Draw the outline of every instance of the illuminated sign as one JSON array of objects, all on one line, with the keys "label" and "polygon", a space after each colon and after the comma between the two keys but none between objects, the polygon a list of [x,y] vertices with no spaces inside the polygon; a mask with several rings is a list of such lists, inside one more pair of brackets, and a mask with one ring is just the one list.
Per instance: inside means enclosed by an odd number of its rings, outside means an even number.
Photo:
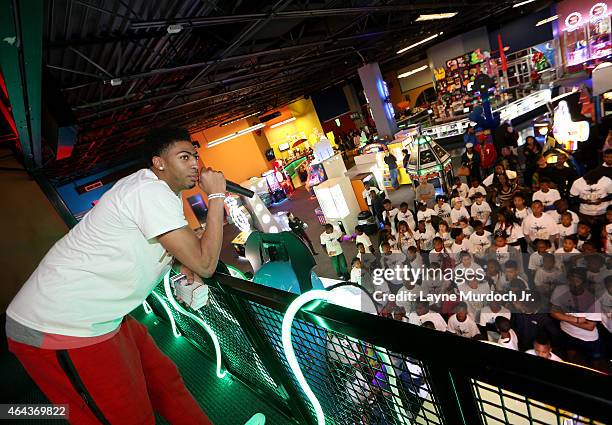
[{"label": "illuminated sign", "polygon": [[565,22],[568,28],[568,31],[571,31],[577,28],[580,24],[582,20],[582,16],[581,13],[577,12],[572,12],[566,17]]},{"label": "illuminated sign", "polygon": [[251,229],[249,218],[245,212],[244,209],[239,207],[236,199],[230,196],[225,197],[225,202],[229,210],[229,214],[233,221],[240,231],[245,232],[249,232]]},{"label": "illuminated sign", "polygon": [[607,16],[607,4],[603,3],[597,3],[591,7],[590,12],[590,19],[592,20],[596,20],[601,19]]},{"label": "illuminated sign", "polygon": [[554,114],[554,123],[553,134],[558,143],[562,144],[567,150],[575,150],[577,147],[577,142],[586,141],[589,136],[589,123],[586,121],[572,121],[567,102],[563,100],[559,102]]}]

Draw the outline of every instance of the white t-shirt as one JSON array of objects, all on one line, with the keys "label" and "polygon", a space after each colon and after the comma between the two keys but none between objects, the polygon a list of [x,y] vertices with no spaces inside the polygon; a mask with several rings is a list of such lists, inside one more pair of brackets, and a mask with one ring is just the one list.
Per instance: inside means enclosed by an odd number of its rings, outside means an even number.
[{"label": "white t-shirt", "polygon": [[[482,222],[485,227],[491,224],[491,209],[489,205],[486,201],[484,201],[479,205],[475,202],[471,207],[471,215],[474,219]],[[486,215],[486,220],[484,219]]]},{"label": "white t-shirt", "polygon": [[496,317],[501,316],[510,319],[512,313],[508,309],[502,306],[499,311],[495,313],[491,310],[490,306],[486,305],[481,309],[479,322],[480,326],[485,326],[490,323],[494,323]]},{"label": "white t-shirt", "polygon": [[547,289],[547,286],[552,284],[565,282],[565,275],[559,267],[555,267],[551,270],[547,270],[542,267],[538,267],[535,272],[534,281],[536,288],[538,287]]},{"label": "white t-shirt", "polygon": [[450,217],[451,223],[448,224],[453,224],[458,223],[459,220],[463,217],[467,219],[471,218],[466,208],[462,206],[460,209],[453,208],[450,213]]},{"label": "white t-shirt", "polygon": [[366,252],[370,252],[370,251],[369,247],[372,246],[372,242],[367,234],[364,233],[360,235],[357,235],[355,240],[356,244],[362,243],[363,244],[366,251]]},{"label": "white t-shirt", "polygon": [[432,322],[434,325],[436,330],[445,332],[447,329],[447,324],[443,318],[439,313],[431,311],[427,311],[429,312],[421,316],[420,316],[415,312],[411,312],[408,317],[408,323],[420,326],[424,323],[428,321]]},{"label": "white t-shirt", "polygon": [[473,248],[473,254],[478,255],[476,256],[482,257],[486,252],[491,245],[491,233],[485,230],[483,234],[479,235],[475,232],[470,235],[469,240]]},{"label": "white t-shirt", "polygon": [[[603,199],[612,193],[612,180],[605,176],[604,176],[599,179],[597,183],[593,185],[588,185],[582,176],[572,184],[570,191],[570,196],[577,196],[581,199],[595,201]],[[580,202],[579,212],[588,215],[593,216],[605,214],[607,206],[611,203],[608,200],[597,205],[591,205]]]},{"label": "white t-shirt", "polygon": [[[563,360],[551,351],[549,360],[562,362]],[[530,349],[524,352],[531,355],[537,355],[535,351],[535,349]]]},{"label": "white t-shirt", "polygon": [[438,237],[442,239],[444,246],[446,249],[450,249],[450,248],[454,242],[449,231],[444,234],[439,233],[441,232],[436,232],[435,237]]},{"label": "white t-shirt", "polygon": [[400,210],[397,214],[397,219],[399,224],[400,221],[405,221],[408,225],[411,230],[415,230],[416,226],[413,214],[409,209],[405,213]]},{"label": "white t-shirt", "polygon": [[532,271],[534,271],[539,268],[542,267],[543,263],[543,257],[540,253],[536,251],[531,254],[529,258],[528,265],[528,269]]},{"label": "white t-shirt", "polygon": [[428,251],[433,249],[433,242],[434,234],[433,230],[430,226],[426,226],[426,230],[422,233],[418,230],[414,232],[414,236],[416,241],[418,241],[420,245],[420,249]]},{"label": "white t-shirt", "polygon": [[455,254],[455,258],[456,262],[460,262],[460,253],[463,252],[470,252],[470,254],[473,250],[473,246],[469,240],[470,239],[464,238],[461,244],[462,245],[460,245],[455,242],[454,241],[449,251],[454,254]]},{"label": "white t-shirt", "polygon": [[320,243],[325,246],[327,253],[331,256],[335,256],[343,253],[342,247],[338,239],[342,236],[342,232],[338,229],[334,227],[334,230],[330,233],[323,232],[320,236]]},{"label": "white t-shirt", "polygon": [[606,290],[599,299],[600,306],[602,311],[601,316],[602,323],[607,330],[612,333],[612,295]]},{"label": "white t-shirt", "polygon": [[350,276],[350,282],[352,282],[361,285],[361,268],[354,267],[351,269]]},{"label": "white t-shirt", "polygon": [[557,226],[549,214],[543,214],[537,219],[533,214],[526,217],[523,221],[522,226],[524,235],[532,241],[536,239],[541,239],[548,240],[552,236],[557,234]]},{"label": "white t-shirt", "polygon": [[510,349],[519,351],[518,350],[518,338],[516,334],[513,329],[509,330],[510,335],[510,339],[504,339],[500,337],[500,338],[497,342],[497,344],[501,346]]},{"label": "white t-shirt", "polygon": [[434,206],[434,210],[436,214],[437,214],[439,218],[445,221],[450,225],[451,209],[450,205],[444,202],[441,206],[437,204]]},{"label": "white t-shirt", "polygon": [[[555,189],[549,189],[548,192],[544,192],[541,190],[536,191],[533,195],[532,198],[533,201],[537,200],[541,201],[545,209],[552,207],[557,200],[561,199],[559,192]],[[555,210],[554,209],[547,211],[548,215],[553,213],[557,214]]]},{"label": "white t-shirt", "polygon": [[512,244],[518,241],[518,239],[523,238],[524,236],[521,225],[515,223],[508,225],[502,227],[502,223],[498,222],[494,228],[494,234],[502,230],[506,233],[507,239],[507,244]]},{"label": "white t-shirt", "polygon": [[469,190],[469,186],[465,183],[461,183],[460,185],[454,185],[451,189],[456,189],[465,206],[467,206],[471,205],[471,201],[468,197]]},{"label": "white t-shirt", "polygon": [[400,212],[398,208],[393,208],[390,210],[383,210],[383,220],[386,222],[388,218],[390,224],[391,224],[392,229],[396,229],[395,217],[397,216],[399,212]]},{"label": "white t-shirt", "polygon": [[[560,214],[555,210],[553,210],[548,212],[555,222],[560,224],[561,222],[561,214]],[[574,212],[570,210],[566,210],[572,217],[572,224],[576,226],[578,226],[577,225],[579,221],[579,216]]]},{"label": "white t-shirt", "polygon": [[431,217],[437,214],[435,212],[432,208],[428,208],[424,211],[417,211],[417,221],[423,221],[427,222],[431,221]]},{"label": "white t-shirt", "polygon": [[[571,293],[568,285],[556,286],[551,296],[551,304],[555,305],[567,314],[577,317],[583,317],[588,320],[593,321],[602,321],[601,308],[599,302],[591,293],[586,290],[581,294],[576,296]],[[596,341],[599,337],[597,327],[590,331],[578,327],[561,320],[560,325],[561,330],[573,337],[585,341]]]},{"label": "white t-shirt", "polygon": [[561,243],[566,236],[573,235],[577,233],[577,225],[576,223],[572,223],[569,227],[566,227],[562,224],[557,224],[557,233],[561,239]]},{"label": "white t-shirt", "polygon": [[607,240],[605,241],[606,247],[606,252],[608,255],[612,255],[612,224],[607,224],[606,226]]},{"label": "white t-shirt", "polygon": [[474,187],[470,187],[468,191],[468,198],[473,198],[473,197],[477,192],[482,193],[486,198],[487,192],[486,194],[486,189],[481,185],[480,185],[475,188]]},{"label": "white t-shirt", "polygon": [[448,331],[464,337],[472,338],[475,336],[480,334],[480,331],[477,326],[475,322],[471,317],[467,316],[464,322],[459,322],[456,317],[456,314],[453,314],[448,321]]},{"label": "white t-shirt", "polygon": [[371,206],[371,200],[370,191],[374,191],[377,195],[381,193],[381,191],[375,187],[370,187],[369,189],[365,189],[362,193],[362,197],[365,198],[368,206]]},{"label": "white t-shirt", "polygon": [[41,332],[80,337],[100,336],[118,329],[124,316],[141,304],[157,284],[162,276],[169,271],[173,259],[156,239],[158,235],[187,226],[183,211],[182,200],[161,180],[149,169],[142,169],[120,180],[103,195],[95,207],[66,235],[53,246],[7,308],[7,315],[18,323]]},{"label": "white t-shirt", "polygon": [[523,208],[525,209],[520,210],[513,208],[513,212],[519,223],[522,223],[525,218],[530,215],[531,215],[531,209],[528,207]]}]

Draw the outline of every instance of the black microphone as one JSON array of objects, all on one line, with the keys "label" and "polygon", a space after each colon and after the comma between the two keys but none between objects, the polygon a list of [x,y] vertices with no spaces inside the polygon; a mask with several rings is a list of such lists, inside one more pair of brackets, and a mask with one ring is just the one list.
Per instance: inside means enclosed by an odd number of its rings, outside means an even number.
[{"label": "black microphone", "polygon": [[226,181],[226,188],[228,192],[239,195],[244,196],[248,198],[252,198],[255,194],[254,192],[235,183],[231,181],[227,180]]}]

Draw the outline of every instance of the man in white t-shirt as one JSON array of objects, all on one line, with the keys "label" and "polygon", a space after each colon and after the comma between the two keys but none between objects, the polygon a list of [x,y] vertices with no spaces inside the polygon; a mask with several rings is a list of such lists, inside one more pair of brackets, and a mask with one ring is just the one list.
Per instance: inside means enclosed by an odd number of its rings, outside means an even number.
[{"label": "man in white t-shirt", "polygon": [[[602,352],[597,325],[602,319],[601,310],[599,302],[592,293],[587,290],[586,269],[582,268],[573,268],[567,274],[567,285],[560,285],[555,288],[551,296],[551,316],[555,319],[560,321],[560,328],[565,338],[564,343],[569,361],[574,363],[578,361],[577,352],[587,356],[592,361],[596,363],[602,358]],[[589,366],[593,366],[592,362]]]},{"label": "man in white t-shirt", "polygon": [[550,189],[551,180],[547,178],[542,178],[540,182],[540,190],[536,191],[532,196],[532,200],[537,200],[541,202],[544,208],[544,211],[548,214],[552,214],[552,217],[556,217],[555,202],[561,199],[561,197],[557,189]]},{"label": "man in white t-shirt", "polygon": [[372,214],[374,217],[376,215],[374,210],[372,206],[371,191],[374,191],[377,195],[381,193],[381,192],[377,187],[369,185],[371,184],[367,182],[365,183],[364,184],[364,191],[362,192],[362,196],[366,202],[366,203]]},{"label": "man in white t-shirt", "polygon": [[429,310],[429,303],[425,301],[417,301],[415,304],[415,311],[411,312],[408,317],[408,323],[420,326],[424,323],[429,321],[433,323],[436,330],[444,332],[447,330],[447,324],[439,313]]},{"label": "man in white t-shirt", "polygon": [[324,225],[325,231],[320,236],[320,243],[326,251],[330,259],[335,272],[340,279],[349,280],[350,276],[348,270],[346,261],[340,241],[343,235],[342,230],[328,223]]},{"label": "man in white t-shirt", "polygon": [[528,243],[532,243],[537,239],[549,240],[553,244],[558,232],[557,225],[550,215],[543,213],[544,209],[542,202],[537,200],[532,203],[532,214],[524,218],[522,225],[524,234]]},{"label": "man in white t-shirt", "polygon": [[609,177],[602,176],[595,171],[597,170],[592,170],[574,182],[571,187],[570,192],[570,196],[578,198],[580,202],[579,212],[582,220],[586,221],[591,225],[597,221],[602,221],[605,217],[606,209],[610,202],[612,194],[612,181]]},{"label": "man in white t-shirt", "polygon": [[[129,416],[131,423],[154,423],[154,408],[170,423],[211,423],[185,387],[175,365],[157,347],[144,326],[126,315],[142,303],[170,268],[174,259],[183,264],[182,272],[193,282],[193,273],[205,277],[211,277],[216,270],[221,246],[226,183],[223,174],[207,169],[199,171],[198,154],[186,129],[154,129],[146,138],[144,145],[149,168],[142,169],[120,180],[102,196],[96,206],[48,252],[7,308],[6,328],[9,348],[18,358],[52,404],[68,404],[71,423],[124,423]],[[180,192],[197,185],[208,195],[208,212],[205,230],[199,239],[186,224]]]}]

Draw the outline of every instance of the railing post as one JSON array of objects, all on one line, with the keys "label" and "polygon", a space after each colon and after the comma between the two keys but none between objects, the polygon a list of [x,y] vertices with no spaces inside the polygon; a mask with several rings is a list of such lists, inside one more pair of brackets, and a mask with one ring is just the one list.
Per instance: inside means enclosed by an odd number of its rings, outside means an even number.
[{"label": "railing post", "polygon": [[240,324],[244,332],[276,383],[283,385],[288,395],[287,402],[294,417],[300,424],[311,425],[315,425],[314,420],[300,393],[297,390],[286,369],[266,338],[255,324],[255,318],[247,312],[251,309],[245,301],[230,293],[220,284],[216,282],[217,286],[220,290],[225,301],[234,317]]},{"label": "railing post", "polygon": [[444,423],[447,425],[478,425],[482,423],[477,404],[471,387],[470,378],[449,368],[448,365],[436,363],[427,363],[428,374],[431,380],[432,389],[444,416]]}]

